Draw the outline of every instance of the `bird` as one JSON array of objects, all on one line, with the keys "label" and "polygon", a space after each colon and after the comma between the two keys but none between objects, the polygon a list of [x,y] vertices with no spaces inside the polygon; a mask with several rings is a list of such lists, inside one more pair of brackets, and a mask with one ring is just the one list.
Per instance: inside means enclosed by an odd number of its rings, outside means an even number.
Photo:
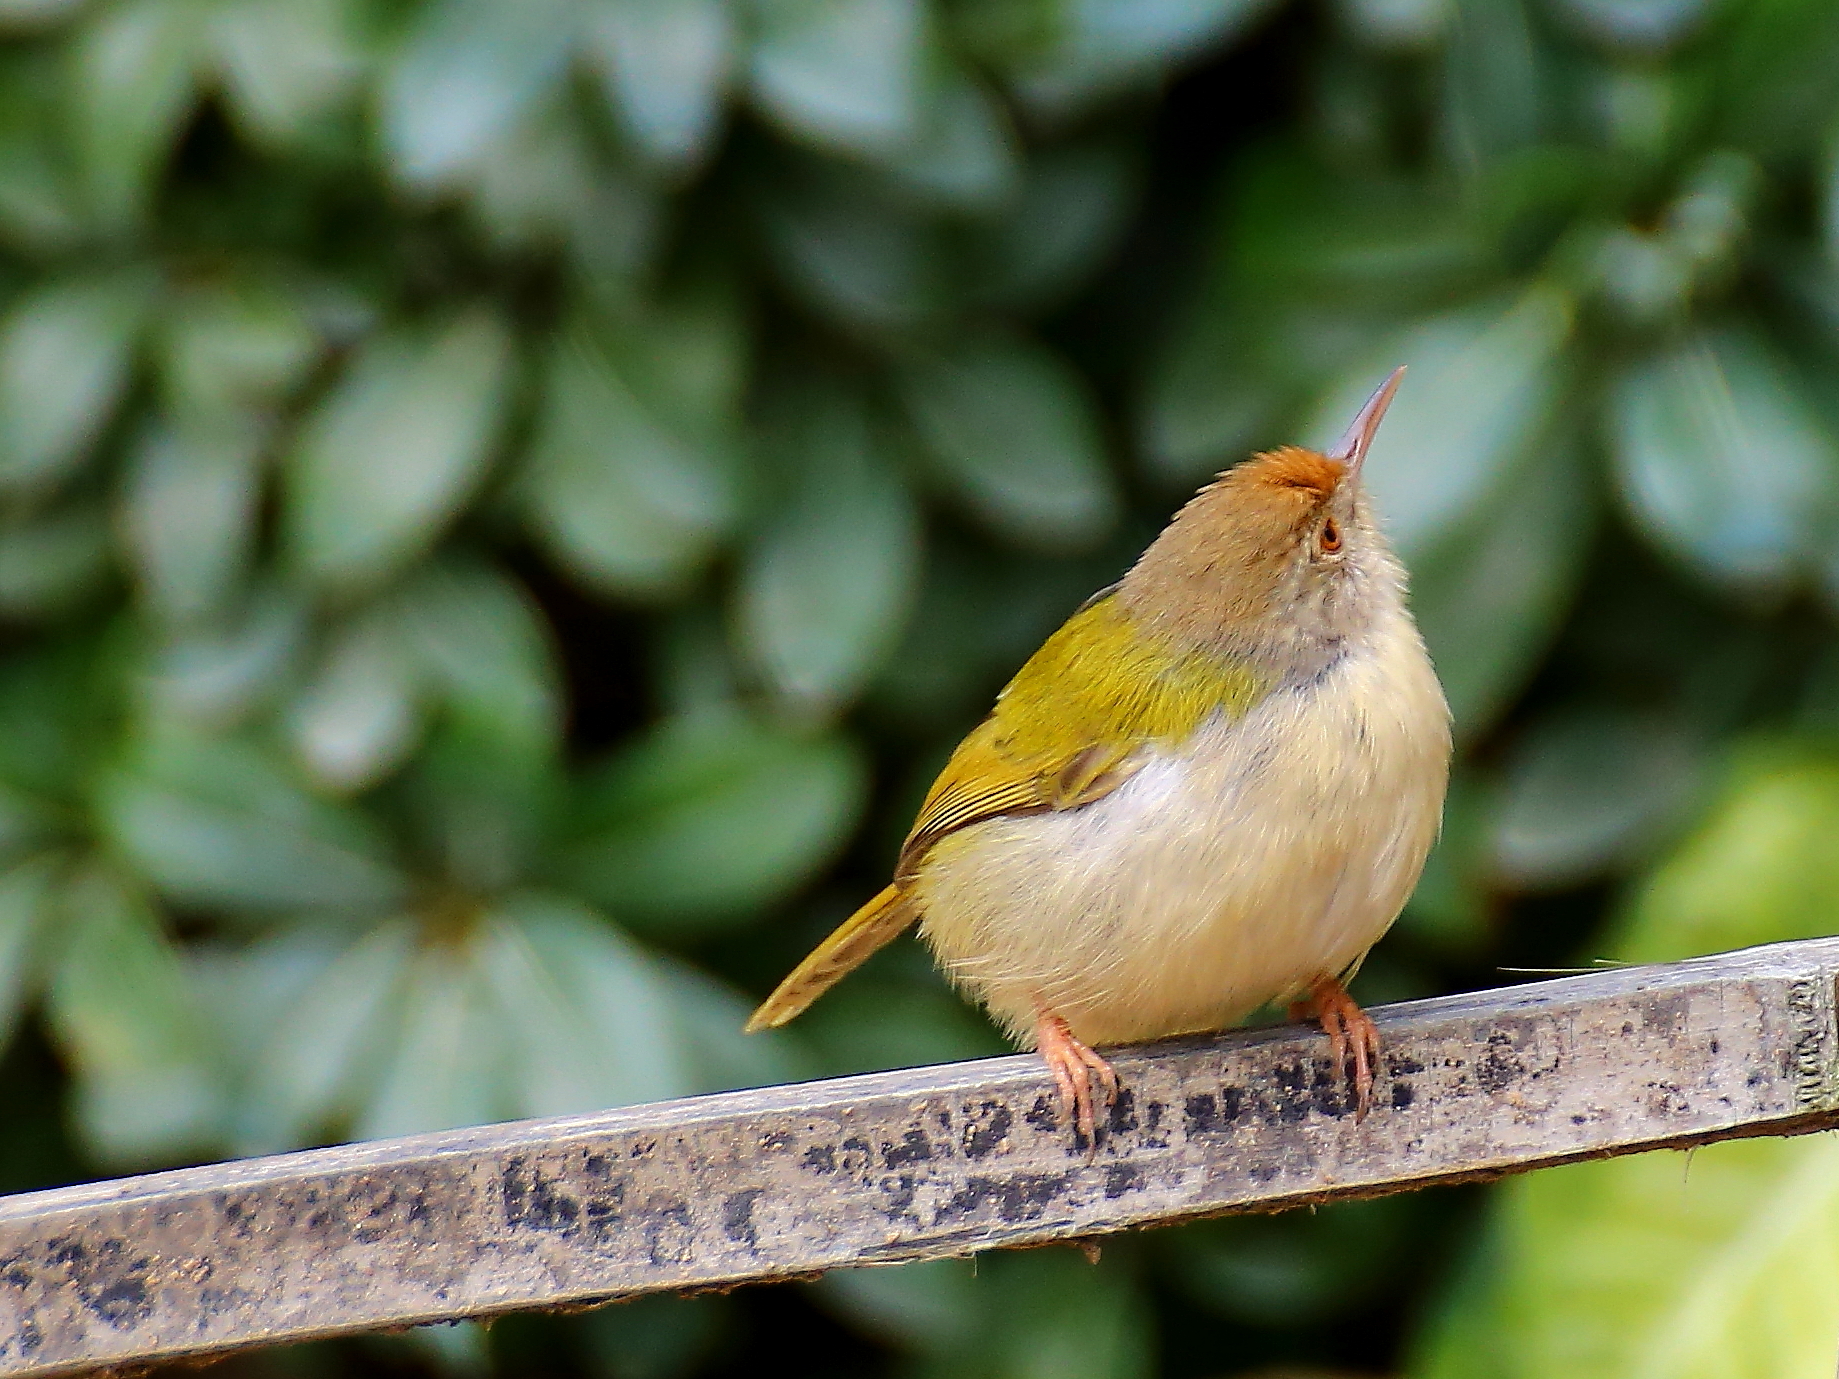
[{"label": "bird", "polygon": [[1291,1019],[1317,1021],[1329,1039],[1331,1067],[1359,1121],[1371,1110],[1378,1030],[1345,985],[1407,903],[1439,831],[1452,747],[1450,710],[1408,603],[1405,572],[1385,539],[1361,479],[1371,443],[1405,373],[1397,368],[1379,386],[1332,449],[1280,446],[1226,469],[1188,500],[1118,582],[1093,595],[1027,660],[949,759],[924,799],[887,886],[832,932],[752,1014],[749,1031],[781,1027],[881,947],[914,924],[951,982],[981,1005],[1019,1047],[1041,1053],[1065,1115],[1088,1145],[1097,1144],[1098,1104],[1115,1102],[1119,1080],[1100,1048],[1225,1029],[1267,1006],[1287,1004]]}]

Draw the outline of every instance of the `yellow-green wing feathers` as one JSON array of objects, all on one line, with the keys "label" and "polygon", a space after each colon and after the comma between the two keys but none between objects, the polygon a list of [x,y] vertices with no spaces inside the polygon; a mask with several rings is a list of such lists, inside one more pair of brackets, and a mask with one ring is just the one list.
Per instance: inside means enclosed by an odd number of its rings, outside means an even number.
[{"label": "yellow-green wing feathers", "polygon": [[1001,694],[991,714],[960,744],[930,791],[899,856],[894,885],[885,889],[828,937],[754,1013],[748,1030],[778,1027],[802,1012],[824,991],[909,926],[917,916],[900,894],[934,843],[955,830],[992,817],[1074,808],[1101,798],[1127,780],[1144,761],[1146,747],[1179,744],[1216,712],[1244,714],[1269,688],[1260,678],[1209,653],[1174,648],[1146,637],[1109,589],[1091,599],[1028,660]]},{"label": "yellow-green wing feathers", "polygon": [[1145,747],[1180,744],[1214,713],[1243,714],[1269,687],[1257,676],[1208,652],[1172,648],[1143,634],[1117,599],[1101,595],[1084,606],[1027,662],[1001,694],[990,716],[963,741],[935,782],[904,845],[897,868],[897,883],[911,878],[932,843],[954,830],[990,817],[1079,807],[1115,790],[1143,763]]}]

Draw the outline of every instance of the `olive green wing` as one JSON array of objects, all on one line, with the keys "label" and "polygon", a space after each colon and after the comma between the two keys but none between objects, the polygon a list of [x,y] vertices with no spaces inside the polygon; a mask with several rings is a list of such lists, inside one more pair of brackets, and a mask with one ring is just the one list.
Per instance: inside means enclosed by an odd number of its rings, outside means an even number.
[{"label": "olive green wing", "polygon": [[948,833],[988,818],[1070,809],[1093,802],[1121,786],[1146,761],[1148,747],[1179,744],[1215,713],[1244,714],[1270,687],[1251,672],[1211,653],[1175,649],[1145,634],[1114,594],[1115,586],[1090,600],[1030,659],[1000,695],[993,711],[958,747],[928,793],[896,864],[896,886],[911,880],[930,848]]}]

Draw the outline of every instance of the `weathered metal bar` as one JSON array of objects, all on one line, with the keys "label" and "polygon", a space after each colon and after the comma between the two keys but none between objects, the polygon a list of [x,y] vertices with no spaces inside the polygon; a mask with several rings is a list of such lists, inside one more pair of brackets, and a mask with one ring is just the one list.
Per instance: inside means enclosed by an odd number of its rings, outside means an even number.
[{"label": "weathered metal bar", "polygon": [[1095,1147],[1075,1143],[1035,1059],[1013,1057],[705,1097],[558,1120],[510,1124],[169,1172],[0,1199],[0,1375],[48,1375],[415,1323],[774,1278],[1069,1238],[1211,1214],[1381,1193],[1571,1160],[1750,1134],[1792,1134],[1839,1125],[1839,1033],[1834,1026],[1839,939],[1786,944],[1668,966],[1624,969],[1377,1010],[1386,1052],[1375,1112],[1357,1124],[1330,1069],[1321,1035],[1287,1026],[1122,1051],[1115,1061],[1125,1089]]}]

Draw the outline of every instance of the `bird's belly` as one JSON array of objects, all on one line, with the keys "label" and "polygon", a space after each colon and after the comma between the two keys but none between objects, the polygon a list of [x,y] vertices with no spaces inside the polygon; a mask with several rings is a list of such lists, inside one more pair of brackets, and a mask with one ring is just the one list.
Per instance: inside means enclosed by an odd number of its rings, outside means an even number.
[{"label": "bird's belly", "polygon": [[1157,756],[1114,793],[1074,811],[987,820],[937,843],[912,884],[924,935],[953,979],[973,991],[1012,1035],[1026,1042],[1040,1006],[1061,1014],[1087,1043],[1125,1042],[1228,1025],[1265,1003],[1297,994],[1318,976],[1343,973],[1385,932],[1408,897],[1436,834],[1447,772],[1447,716],[1430,667],[1355,666],[1305,690],[1282,690],[1239,721],[1211,723],[1178,752]]}]

